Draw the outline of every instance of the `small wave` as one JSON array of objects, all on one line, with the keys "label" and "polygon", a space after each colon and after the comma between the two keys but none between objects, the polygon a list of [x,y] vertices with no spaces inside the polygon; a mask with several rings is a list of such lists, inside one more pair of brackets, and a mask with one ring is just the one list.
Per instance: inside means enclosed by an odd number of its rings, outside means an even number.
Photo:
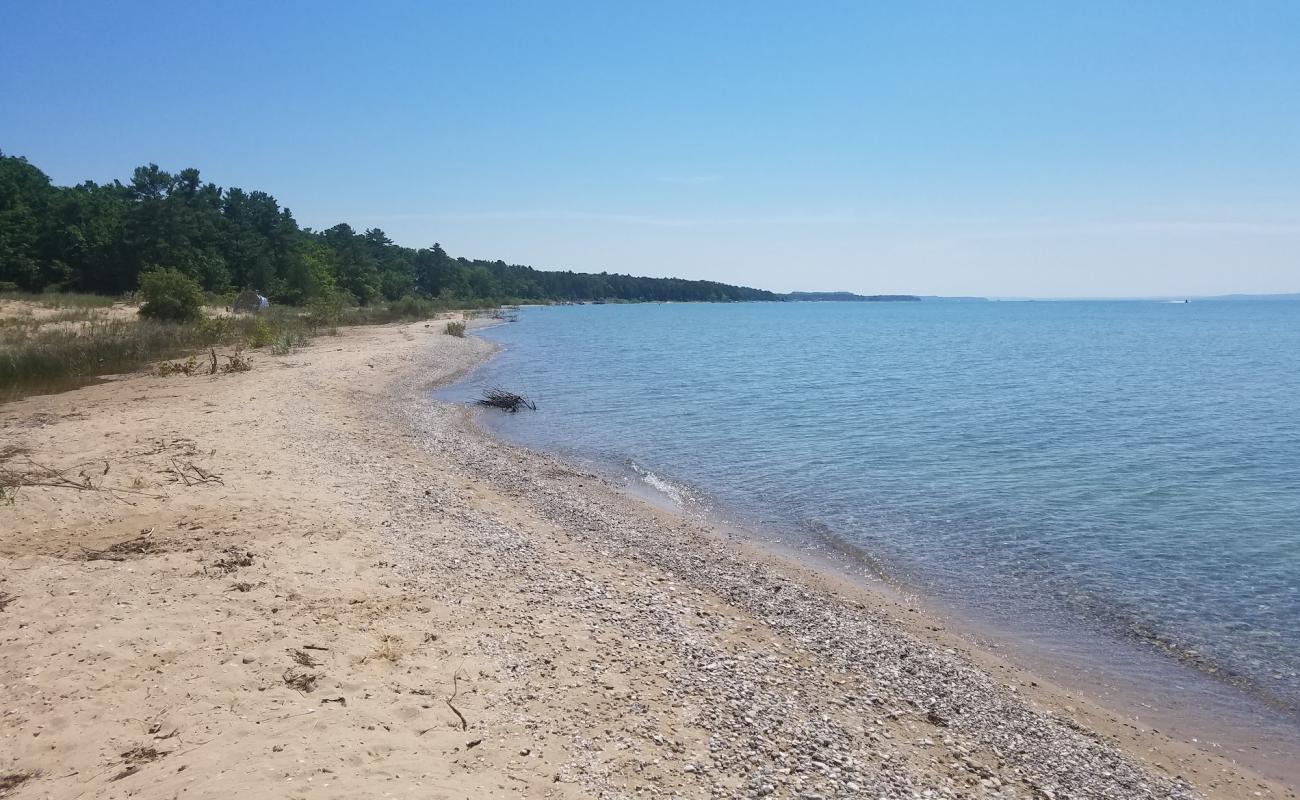
[{"label": "small wave", "polygon": [[798,526],[816,542],[835,554],[846,557],[866,568],[876,577],[882,580],[890,579],[891,577],[884,564],[866,549],[852,542],[821,521],[814,518],[799,519]]},{"label": "small wave", "polygon": [[684,483],[668,479],[638,464],[633,460],[629,458],[625,462],[628,467],[637,477],[643,483],[669,499],[673,503],[682,508],[698,509],[705,506],[703,494]]},{"label": "small wave", "polygon": [[1294,719],[1300,714],[1300,706],[1294,698],[1276,690],[1254,676],[1232,665],[1233,660],[1248,658],[1248,654],[1217,653],[1213,642],[1185,640],[1166,630],[1159,620],[1112,598],[1099,596],[1087,591],[1071,591],[1060,585],[1054,587],[1044,586],[1044,590],[1051,592],[1062,606],[1071,609],[1076,617],[1100,632],[1152,648],[1172,660],[1194,670],[1222,684],[1232,686]]}]

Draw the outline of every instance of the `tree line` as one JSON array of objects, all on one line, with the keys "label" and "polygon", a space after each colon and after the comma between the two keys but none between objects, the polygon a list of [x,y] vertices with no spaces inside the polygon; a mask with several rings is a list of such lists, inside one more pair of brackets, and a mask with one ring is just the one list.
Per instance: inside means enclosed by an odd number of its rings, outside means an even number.
[{"label": "tree line", "polygon": [[449,256],[439,244],[417,249],[397,245],[376,227],[360,232],[343,223],[319,232],[299,225],[290,211],[265,192],[222,187],[201,180],[197,168],[170,173],[153,164],[136,168],[129,181],[61,187],[24,158],[0,154],[0,290],[85,292],[113,295],[136,290],[140,275],[161,267],[179,270],[216,295],[253,287],[278,303],[301,304],[320,297],[340,297],[362,306],[412,296],[483,302],[622,300],[627,301],[746,301],[783,299],[772,292],[709,281],[539,270],[528,266]]}]

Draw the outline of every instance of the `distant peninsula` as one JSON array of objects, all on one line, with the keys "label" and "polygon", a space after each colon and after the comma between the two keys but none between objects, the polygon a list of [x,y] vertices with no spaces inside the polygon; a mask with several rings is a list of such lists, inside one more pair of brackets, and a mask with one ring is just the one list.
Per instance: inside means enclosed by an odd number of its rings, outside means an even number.
[{"label": "distant peninsula", "polygon": [[784,295],[783,299],[794,302],[920,302],[922,297],[911,295],[862,295],[845,291],[837,292],[791,292]]},{"label": "distant peninsula", "polygon": [[1281,293],[1247,294],[1233,294],[1199,297],[1193,299],[1202,300],[1241,301],[1300,301],[1300,293]]}]

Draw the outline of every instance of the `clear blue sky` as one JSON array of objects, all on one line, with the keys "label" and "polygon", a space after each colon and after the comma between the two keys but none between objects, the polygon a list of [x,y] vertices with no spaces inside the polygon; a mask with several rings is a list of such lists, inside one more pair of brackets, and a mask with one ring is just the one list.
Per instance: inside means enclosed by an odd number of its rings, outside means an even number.
[{"label": "clear blue sky", "polygon": [[684,3],[77,3],[0,1],[0,150],[26,156],[60,183],[124,178],[139,164],[200,168],[209,181],[270,191],[307,226],[379,226],[399,243],[544,267],[712,278],[776,289],[1054,296],[1300,291],[1300,2]]}]

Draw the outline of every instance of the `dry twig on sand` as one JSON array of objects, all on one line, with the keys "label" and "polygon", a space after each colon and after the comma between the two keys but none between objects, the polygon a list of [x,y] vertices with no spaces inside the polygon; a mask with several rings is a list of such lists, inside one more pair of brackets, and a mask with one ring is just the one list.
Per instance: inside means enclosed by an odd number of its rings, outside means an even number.
[{"label": "dry twig on sand", "polygon": [[173,471],[186,486],[210,483],[224,484],[220,476],[205,470],[190,462],[183,464],[174,459],[170,459]]},{"label": "dry twig on sand", "polygon": [[317,660],[303,650],[299,649],[288,649],[287,651],[292,659],[299,665],[308,668],[320,666],[321,662]]},{"label": "dry twig on sand", "polygon": [[88,561],[98,560],[115,561],[124,561],[133,555],[147,555],[161,552],[165,549],[162,542],[152,538],[152,528],[141,535],[129,540],[116,543],[103,550],[81,547],[84,559]]},{"label": "dry twig on sand", "polygon": [[282,672],[282,678],[286,685],[303,693],[310,693],[315,689],[319,680],[322,676],[316,673],[291,667]]},{"label": "dry twig on sand", "polygon": [[40,771],[28,771],[0,775],[0,798],[7,797],[13,792],[28,781],[40,776]]},{"label": "dry twig on sand", "polygon": [[30,452],[30,449],[24,446],[15,444],[0,446],[0,463],[6,462],[19,455],[24,455]]},{"label": "dry twig on sand", "polygon": [[[104,460],[101,471],[99,461],[85,462],[60,470],[39,463],[28,457],[24,466],[0,466],[0,497],[13,495],[17,489],[24,487],[36,487],[90,491],[102,491],[117,499],[119,494],[135,495],[156,498],[160,496],[128,488],[105,486],[103,479],[110,470],[110,462]],[[76,470],[76,477],[70,476]]]},{"label": "dry twig on sand", "polygon": [[462,731],[466,731],[468,727],[467,721],[463,714],[458,710],[452,702],[458,696],[458,677],[460,669],[459,666],[453,674],[453,692],[451,696],[445,699],[445,702],[455,715],[459,719]]}]

